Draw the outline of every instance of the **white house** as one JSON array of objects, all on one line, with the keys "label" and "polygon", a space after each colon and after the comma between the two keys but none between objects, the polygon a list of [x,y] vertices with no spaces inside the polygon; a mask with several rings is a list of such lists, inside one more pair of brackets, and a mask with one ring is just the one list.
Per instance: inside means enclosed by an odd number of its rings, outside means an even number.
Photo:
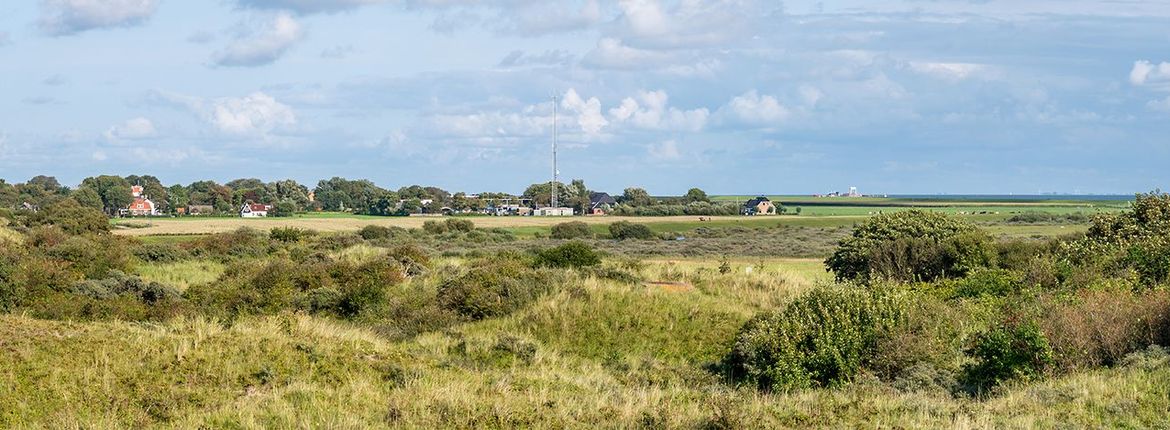
[{"label": "white house", "polygon": [[272,205],[256,204],[249,203],[243,205],[240,211],[240,216],[245,218],[252,217],[267,217],[269,211],[272,210]]}]

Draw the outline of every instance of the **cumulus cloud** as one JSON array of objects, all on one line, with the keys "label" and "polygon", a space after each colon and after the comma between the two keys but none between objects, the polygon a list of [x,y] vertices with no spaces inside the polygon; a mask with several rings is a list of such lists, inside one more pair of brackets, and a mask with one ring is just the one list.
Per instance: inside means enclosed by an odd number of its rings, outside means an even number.
[{"label": "cumulus cloud", "polygon": [[156,136],[157,132],[152,121],[143,117],[138,117],[125,121],[124,123],[112,126],[104,133],[105,137],[110,141],[129,140],[135,140],[148,138]]},{"label": "cumulus cloud", "polygon": [[704,108],[689,110],[681,110],[677,108],[668,106],[669,96],[664,90],[656,91],[640,91],[636,97],[628,97],[622,100],[619,106],[610,109],[608,113],[612,121],[616,124],[624,124],[637,128],[651,130],[690,131],[694,132],[702,130],[706,125],[709,115],[708,109]]},{"label": "cumulus cloud", "polygon": [[260,9],[289,10],[300,14],[323,13],[333,13],[356,8],[363,6],[385,2],[385,0],[238,0],[237,3],[242,7]]},{"label": "cumulus cloud", "polygon": [[298,120],[294,110],[264,92],[257,92],[241,97],[228,97],[209,99],[164,92],[155,92],[149,97],[153,102],[183,108],[193,113],[218,131],[225,134],[246,137],[259,137],[268,138],[273,132],[290,131],[297,126]]},{"label": "cumulus cloud", "polygon": [[789,109],[783,106],[775,97],[768,95],[761,95],[755,90],[751,90],[741,95],[735,97],[717,112],[717,115],[730,121],[746,124],[766,126],[775,125],[787,119],[790,115]]},{"label": "cumulus cloud", "polygon": [[218,66],[232,66],[251,67],[271,64],[281,57],[284,53],[303,37],[304,33],[301,25],[287,12],[278,12],[269,20],[260,22],[259,28],[241,31],[229,45],[215,54],[213,60]]},{"label": "cumulus cloud", "polygon": [[667,8],[661,0],[620,0],[618,4],[621,14],[610,27],[609,32],[612,36],[622,38],[633,46],[652,49],[670,49],[720,46],[745,37],[751,33],[762,16],[768,15],[768,11],[760,6],[767,3],[750,0],[690,0],[678,2]]},{"label": "cumulus cloud", "polygon": [[1158,100],[1150,101],[1147,105],[1150,109],[1161,112],[1170,113],[1170,95],[1166,99],[1162,100]]},{"label": "cumulus cloud", "polygon": [[159,0],[42,0],[39,25],[42,31],[53,36],[62,36],[74,34],[94,29],[117,27],[128,27],[142,24],[155,14]]},{"label": "cumulus cloud", "polygon": [[600,101],[596,97],[592,97],[587,100],[582,98],[574,89],[569,89],[566,93],[561,103],[561,107],[570,112],[575,113],[575,119],[577,124],[584,133],[591,136],[599,134],[608,123],[602,114]]},{"label": "cumulus cloud", "polygon": [[1170,81],[1170,62],[1163,62],[1159,64],[1154,64],[1145,60],[1135,61],[1129,77],[1131,84],[1137,86]]}]

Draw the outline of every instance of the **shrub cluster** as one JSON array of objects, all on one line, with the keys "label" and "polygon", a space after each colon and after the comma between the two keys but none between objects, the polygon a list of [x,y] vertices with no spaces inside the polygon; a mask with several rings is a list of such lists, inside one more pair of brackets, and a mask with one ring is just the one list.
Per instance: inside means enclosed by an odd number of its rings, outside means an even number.
[{"label": "shrub cluster", "polygon": [[556,281],[551,272],[531,269],[526,261],[514,256],[499,256],[478,260],[472,263],[466,271],[442,282],[437,291],[437,297],[441,306],[472,320],[503,316],[525,306],[556,287]]},{"label": "shrub cluster", "polygon": [[471,220],[454,218],[449,218],[443,221],[430,220],[423,222],[423,230],[431,234],[441,234],[449,232],[461,232],[466,233],[475,230],[474,224]]},{"label": "shrub cluster", "polygon": [[650,228],[644,224],[637,224],[626,221],[621,221],[610,224],[608,228],[612,239],[623,240],[632,239],[649,240],[654,239],[657,237]]},{"label": "shrub cluster", "polygon": [[601,256],[586,243],[578,241],[572,241],[555,247],[539,251],[536,256],[535,265],[541,267],[576,268],[595,266],[601,263]]},{"label": "shrub cluster", "polygon": [[906,282],[924,281],[963,276],[973,269],[990,265],[995,258],[995,249],[991,238],[971,224],[943,214],[918,210],[879,214],[870,218],[855,228],[852,235],[842,240],[835,251],[824,263],[839,281],[857,281],[865,283],[875,280],[890,280]]},{"label": "shrub cluster", "polygon": [[589,225],[580,221],[572,221],[563,223],[556,224],[551,227],[550,236],[554,239],[574,239],[589,238],[594,235]]}]

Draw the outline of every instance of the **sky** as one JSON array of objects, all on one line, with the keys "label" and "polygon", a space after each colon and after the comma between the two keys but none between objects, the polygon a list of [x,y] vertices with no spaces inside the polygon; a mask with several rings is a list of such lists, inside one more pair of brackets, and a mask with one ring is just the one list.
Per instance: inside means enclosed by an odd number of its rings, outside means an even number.
[{"label": "sky", "polygon": [[694,186],[715,194],[810,194],[859,188],[862,193],[935,194],[1131,193],[1170,188],[1170,0],[824,0],[820,1],[686,0],[8,0],[0,4],[0,178],[16,183],[43,173],[70,185],[97,174],[152,174],[168,184],[253,177],[268,180],[291,178],[310,185],[333,176],[369,179],[386,188],[422,183],[460,191],[521,191],[530,184],[549,180],[554,97],[557,103],[561,179],[583,178],[591,189],[617,192],[638,185],[657,195],[679,194]]}]

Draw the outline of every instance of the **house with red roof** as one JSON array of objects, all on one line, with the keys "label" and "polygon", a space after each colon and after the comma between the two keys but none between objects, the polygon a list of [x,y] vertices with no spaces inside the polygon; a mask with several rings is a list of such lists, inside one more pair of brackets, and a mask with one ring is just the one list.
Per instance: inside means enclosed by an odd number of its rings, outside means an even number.
[{"label": "house with red roof", "polygon": [[160,214],[157,205],[145,195],[143,187],[138,185],[131,186],[131,194],[133,198],[132,202],[122,211],[123,215],[130,216],[156,216]]},{"label": "house with red roof", "polygon": [[240,216],[245,218],[252,217],[268,217],[268,212],[272,210],[273,206],[264,204],[257,204],[248,202],[241,207]]}]

